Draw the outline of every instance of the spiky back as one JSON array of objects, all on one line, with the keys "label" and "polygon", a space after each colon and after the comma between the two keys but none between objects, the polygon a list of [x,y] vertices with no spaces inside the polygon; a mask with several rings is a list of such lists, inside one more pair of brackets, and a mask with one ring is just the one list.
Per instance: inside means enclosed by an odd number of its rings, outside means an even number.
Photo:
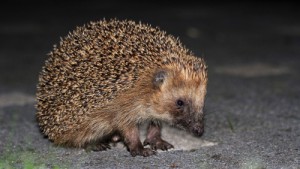
[{"label": "spiky back", "polygon": [[179,40],[157,28],[147,25],[130,21],[105,20],[98,22],[92,22],[82,27],[79,27],[62,40],[59,45],[54,47],[39,77],[39,83],[37,89],[37,117],[40,125],[44,133],[53,139],[64,132],[75,129],[80,125],[83,116],[96,106],[100,106],[115,98],[117,94],[129,88],[133,87],[139,76],[146,69],[159,67],[165,64],[175,63],[175,65],[198,68],[204,65],[192,64],[203,61],[192,57],[186,57],[190,54],[181,44]]}]

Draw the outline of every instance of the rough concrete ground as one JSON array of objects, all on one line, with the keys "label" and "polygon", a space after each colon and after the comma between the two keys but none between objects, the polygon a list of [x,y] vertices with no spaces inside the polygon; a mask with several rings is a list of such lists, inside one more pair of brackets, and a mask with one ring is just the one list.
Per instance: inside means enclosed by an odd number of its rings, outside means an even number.
[{"label": "rough concrete ground", "polygon": [[[300,48],[300,26],[299,13],[296,5],[287,3],[263,4],[259,3],[195,4],[138,4],[124,3],[112,1],[105,4],[98,2],[83,3],[75,2],[63,3],[54,1],[42,4],[34,7],[28,4],[18,4],[24,8],[16,10],[13,6],[6,6],[0,12],[1,16],[0,29],[0,69],[0,168],[246,168],[271,169],[284,168],[300,168]],[[187,133],[166,126],[162,135],[174,145],[176,149],[166,152],[160,152],[156,155],[148,158],[140,157],[132,157],[121,144],[106,152],[89,152],[79,149],[72,149],[55,146],[41,135],[34,118],[35,87],[37,82],[39,72],[46,58],[46,54],[52,49],[52,45],[56,43],[71,30],[78,26],[93,20],[99,20],[105,18],[130,19],[161,27],[169,33],[179,37],[183,43],[197,55],[204,56],[209,67],[209,83],[206,104],[206,134],[201,138],[194,138]]]}]

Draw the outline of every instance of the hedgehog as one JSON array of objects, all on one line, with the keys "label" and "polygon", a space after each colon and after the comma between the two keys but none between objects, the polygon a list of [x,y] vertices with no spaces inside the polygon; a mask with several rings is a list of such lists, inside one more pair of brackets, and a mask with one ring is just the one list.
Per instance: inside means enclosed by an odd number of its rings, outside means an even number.
[{"label": "hedgehog", "polygon": [[[104,19],[99,21],[93,21],[75,29],[60,41],[59,45],[54,45],[53,49],[49,54],[40,74],[37,87],[36,117],[42,133],[56,145],[90,149],[97,151],[110,149],[110,143],[122,141],[132,156],[148,156],[156,154],[157,150],[167,150],[175,147],[161,138],[162,123],[167,123],[175,127],[183,129],[200,137],[204,131],[204,106],[207,84],[207,67],[203,57],[197,57],[181,43],[179,39],[169,34],[157,27],[130,20]],[[147,124],[146,137],[143,143],[140,141],[139,128],[141,124]]]}]

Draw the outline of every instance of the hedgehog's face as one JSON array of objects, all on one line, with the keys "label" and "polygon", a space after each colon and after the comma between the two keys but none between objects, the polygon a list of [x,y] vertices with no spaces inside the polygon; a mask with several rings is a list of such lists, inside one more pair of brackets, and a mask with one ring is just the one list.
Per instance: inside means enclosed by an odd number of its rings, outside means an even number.
[{"label": "hedgehog's face", "polygon": [[197,136],[201,136],[204,131],[204,112],[203,112],[206,89],[207,79],[203,77],[203,74],[194,72],[191,73],[184,70],[167,70],[161,70],[155,73],[153,83],[157,91],[154,95],[155,99],[156,97],[155,106],[156,112],[159,114],[168,114],[170,118],[168,120],[174,125],[180,128],[183,128],[188,130]]}]

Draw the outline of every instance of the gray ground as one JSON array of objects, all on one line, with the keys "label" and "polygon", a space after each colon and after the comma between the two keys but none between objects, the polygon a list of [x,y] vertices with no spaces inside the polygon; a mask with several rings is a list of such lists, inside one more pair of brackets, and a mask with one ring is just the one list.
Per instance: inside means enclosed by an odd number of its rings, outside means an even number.
[{"label": "gray ground", "polygon": [[[18,4],[19,10],[12,6],[2,6],[0,28],[0,164],[0,168],[255,168],[259,169],[268,168],[300,168],[300,34],[300,13],[296,4],[279,3],[275,4],[241,4],[237,3],[221,4],[175,4],[171,5],[159,4],[136,4],[113,2],[105,4],[93,2],[89,4],[79,2],[59,4],[59,1],[41,4],[37,8],[27,4]],[[56,147],[41,135],[38,128],[34,117],[35,89],[39,72],[53,44],[58,43],[59,37],[64,36],[77,25],[81,25],[91,20],[98,20],[104,18],[110,18],[131,19],[149,23],[154,26],[158,26],[181,39],[183,43],[197,55],[205,57],[209,67],[209,82],[206,106],[206,133],[201,139],[193,137],[187,133],[165,126],[163,133],[165,138],[175,145],[175,149],[167,152],[160,152],[155,156],[146,158],[142,157],[131,157],[123,146],[119,145],[106,152],[89,152],[79,149],[72,149]]]}]

